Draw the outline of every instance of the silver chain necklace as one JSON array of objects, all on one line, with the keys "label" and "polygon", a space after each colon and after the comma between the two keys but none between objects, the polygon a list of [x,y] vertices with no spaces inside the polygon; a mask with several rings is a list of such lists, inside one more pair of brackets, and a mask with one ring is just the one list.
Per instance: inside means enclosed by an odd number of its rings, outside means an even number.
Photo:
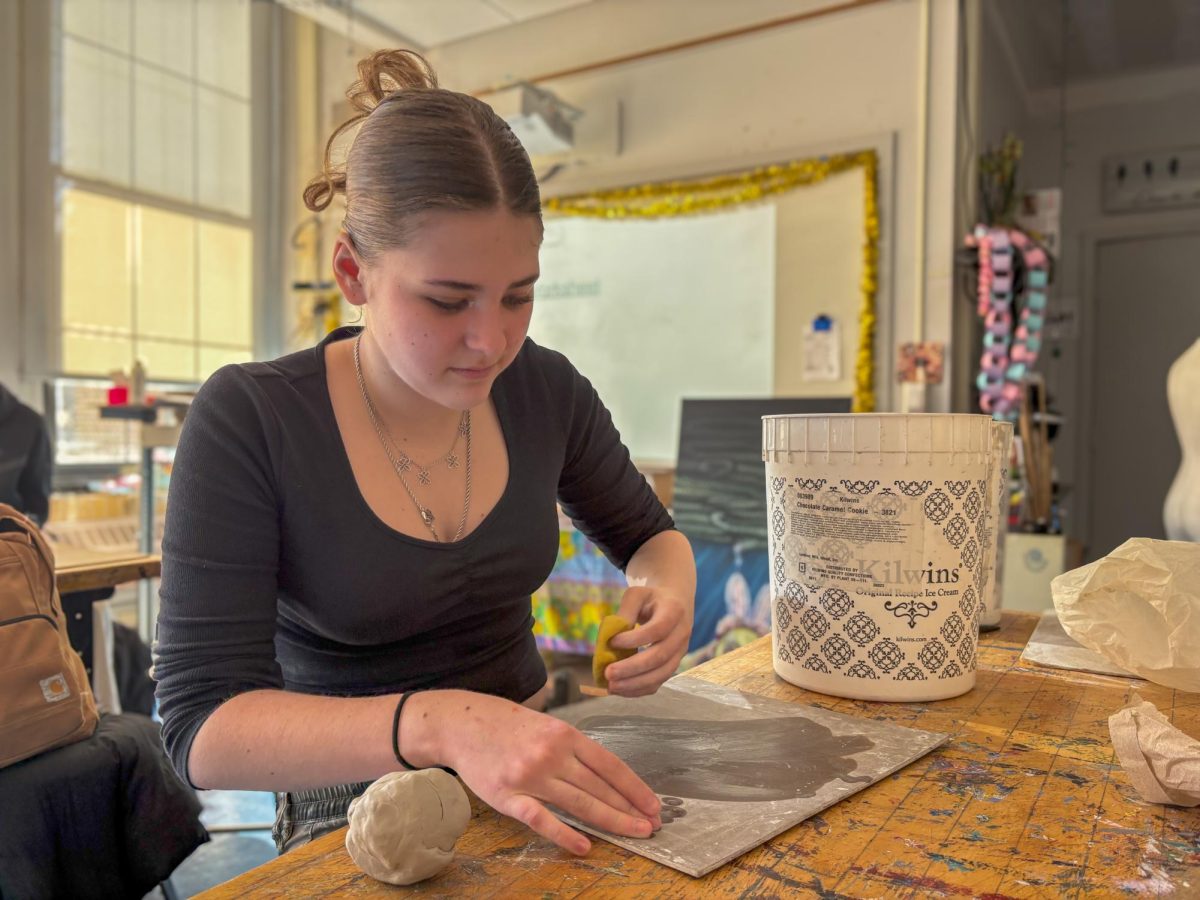
[{"label": "silver chain necklace", "polygon": [[[370,397],[363,374],[360,358],[361,332],[354,341],[353,354],[357,381],[369,417],[383,448],[405,491],[417,509],[423,521],[437,543],[442,541],[435,527],[435,516],[431,509],[420,502],[403,474],[412,466],[417,466],[421,483],[429,484],[428,467],[423,467],[402,451],[395,447]],[[464,532],[470,505],[472,478],[471,410],[465,410],[454,443],[443,458],[450,469],[457,468],[458,460],[454,453],[460,435],[466,438],[465,464],[466,486],[462,513],[457,530],[452,540],[457,542]]]}]

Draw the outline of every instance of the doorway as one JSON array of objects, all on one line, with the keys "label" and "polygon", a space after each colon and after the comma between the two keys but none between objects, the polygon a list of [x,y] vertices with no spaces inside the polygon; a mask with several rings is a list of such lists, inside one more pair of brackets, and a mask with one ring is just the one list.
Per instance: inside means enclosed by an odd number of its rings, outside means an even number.
[{"label": "doorway", "polygon": [[1084,382],[1084,394],[1090,394],[1091,426],[1084,453],[1092,457],[1086,486],[1089,498],[1087,561],[1100,558],[1131,537],[1165,538],[1162,506],[1181,461],[1181,451],[1167,404],[1166,380],[1169,367],[1200,335],[1200,290],[1194,275],[1200,255],[1200,231],[1106,240],[1096,243],[1092,282],[1094,295],[1090,384]]}]

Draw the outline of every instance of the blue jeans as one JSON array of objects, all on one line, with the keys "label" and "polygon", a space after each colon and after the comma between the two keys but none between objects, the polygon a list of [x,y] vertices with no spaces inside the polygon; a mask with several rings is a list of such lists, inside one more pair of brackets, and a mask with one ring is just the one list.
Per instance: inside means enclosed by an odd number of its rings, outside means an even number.
[{"label": "blue jeans", "polygon": [[272,835],[278,851],[281,855],[346,825],[348,808],[352,800],[362,794],[372,782],[344,784],[302,791],[275,793],[276,815]]}]

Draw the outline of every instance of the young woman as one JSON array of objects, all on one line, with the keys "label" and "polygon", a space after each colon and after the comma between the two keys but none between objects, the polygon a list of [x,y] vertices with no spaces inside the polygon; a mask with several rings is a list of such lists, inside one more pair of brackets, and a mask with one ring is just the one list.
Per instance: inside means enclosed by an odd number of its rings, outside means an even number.
[{"label": "young woman", "polygon": [[[405,51],[384,51],[363,61],[348,97],[361,113],[333,133],[326,150],[325,171],[304,192],[308,207],[319,211],[344,192],[347,214],[333,253],[334,274],[347,301],[363,310],[363,327],[338,329],[315,347],[271,362],[224,367],[205,383],[188,414],[175,461],[166,526],[155,667],[164,739],[177,769],[196,787],[277,791],[276,843],[284,850],[345,824],[348,802],[381,774],[408,767],[450,766],[481,799],[574,853],[586,853],[590,842],[546,810],[548,803],[612,833],[645,837],[660,824],[658,798],[623,762],[571,727],[537,710],[547,677],[533,639],[530,595],[551,571],[559,542],[555,500],[629,577],[620,613],[638,626],[613,642],[642,652],[608,667],[611,692],[631,697],[652,693],[673,673],[689,641],[696,574],[689,546],[638,472],[594,389],[563,356],[526,340],[542,233],[539,192],[528,157],[506,124],[482,101],[440,88],[423,59]],[[330,165],[331,148],[351,125],[358,128],[343,168]]]}]

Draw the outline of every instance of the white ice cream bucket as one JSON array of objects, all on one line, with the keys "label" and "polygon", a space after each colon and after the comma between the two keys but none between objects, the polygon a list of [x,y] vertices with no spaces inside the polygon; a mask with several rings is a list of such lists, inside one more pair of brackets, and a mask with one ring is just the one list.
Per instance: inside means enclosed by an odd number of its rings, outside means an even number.
[{"label": "white ice cream bucket", "polygon": [[894,701],[926,701],[958,696],[974,686],[981,589],[991,531],[987,521],[994,505],[989,488],[993,452],[992,421],[988,416],[949,414],[846,414],[770,416],[763,418],[763,458],[765,462],[773,612],[774,669],[781,677],[803,688],[856,699]]}]

